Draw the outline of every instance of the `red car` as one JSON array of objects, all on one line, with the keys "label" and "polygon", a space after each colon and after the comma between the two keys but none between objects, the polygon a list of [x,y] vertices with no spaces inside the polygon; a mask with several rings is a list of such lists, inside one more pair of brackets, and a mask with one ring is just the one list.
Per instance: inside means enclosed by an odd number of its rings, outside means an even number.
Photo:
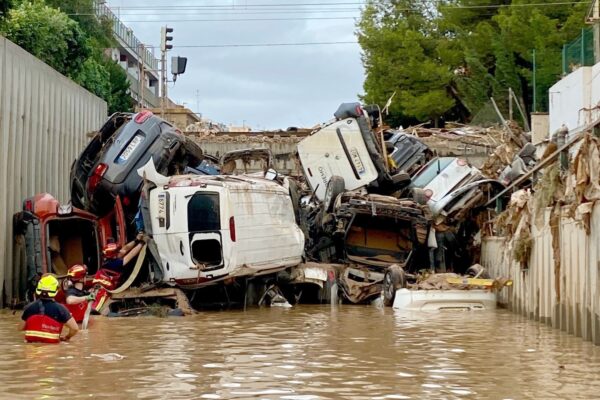
[{"label": "red car", "polygon": [[[120,199],[117,195],[114,209],[102,217],[68,205],[61,205],[51,194],[44,193],[25,199],[22,211],[14,215],[14,235],[22,238],[15,240],[16,259],[18,264],[14,266],[26,279],[19,291],[26,294],[27,298],[18,300],[30,300],[38,278],[45,273],[54,273],[60,278],[65,277],[69,267],[75,264],[85,264],[88,268],[88,276],[86,280],[90,285],[102,262],[101,248],[112,240],[122,247],[126,241],[126,230],[123,211]],[[61,292],[57,301],[63,301]]]}]

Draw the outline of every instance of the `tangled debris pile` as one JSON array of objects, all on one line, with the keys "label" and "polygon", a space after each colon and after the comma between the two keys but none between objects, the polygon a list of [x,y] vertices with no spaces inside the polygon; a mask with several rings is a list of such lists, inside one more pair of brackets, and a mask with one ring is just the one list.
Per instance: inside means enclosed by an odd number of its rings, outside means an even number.
[{"label": "tangled debris pile", "polygon": [[[463,126],[442,130],[420,127],[399,130],[384,128],[379,108],[352,103],[340,106],[333,119],[307,134],[218,135],[209,128],[201,137],[184,136],[170,124],[148,112],[112,115],[74,164],[71,173],[73,207],[63,207],[47,193],[25,200],[24,210],[15,217],[24,263],[19,267],[26,271],[31,286],[42,273],[53,272],[63,276],[63,268],[74,263],[86,263],[88,272],[87,286],[105,285],[113,307],[110,312],[119,314],[142,313],[151,301],[175,305],[187,314],[193,305],[267,304],[285,306],[285,300],[296,303],[312,294],[317,301],[334,301],[338,293],[351,303],[366,302],[383,293],[385,304],[392,304],[398,288],[435,286],[420,280],[421,273],[457,273],[442,279],[476,277],[482,273],[469,267],[477,261],[475,249],[481,225],[490,219],[490,200],[504,192],[506,183],[517,181],[531,169],[536,160],[525,142],[527,136],[514,128],[506,131]],[[265,148],[237,150],[217,158],[204,153],[203,140],[248,143],[292,144],[297,147],[297,163],[301,176],[282,176],[273,169],[274,156]],[[428,143],[450,141],[489,149],[495,145],[497,157],[483,172],[462,158],[450,156],[438,157]],[[106,270],[105,246],[119,248],[134,240],[145,244],[132,265],[114,274]],[[262,165],[259,172],[249,174],[245,165],[252,162]],[[33,258],[51,242],[58,243],[52,251]]]},{"label": "tangled debris pile", "polygon": [[529,172],[530,176],[523,176],[534,182],[533,187],[519,190],[513,193],[507,207],[495,220],[490,234],[507,238],[505,252],[525,269],[529,268],[530,255],[533,247],[533,237],[548,226],[552,237],[553,258],[556,280],[555,284],[556,294],[560,298],[560,273],[561,266],[559,229],[561,218],[567,217],[579,222],[588,234],[590,233],[590,221],[593,204],[600,199],[600,140],[589,132],[582,132],[566,141],[566,137],[561,140],[560,133],[554,136],[538,166]]}]

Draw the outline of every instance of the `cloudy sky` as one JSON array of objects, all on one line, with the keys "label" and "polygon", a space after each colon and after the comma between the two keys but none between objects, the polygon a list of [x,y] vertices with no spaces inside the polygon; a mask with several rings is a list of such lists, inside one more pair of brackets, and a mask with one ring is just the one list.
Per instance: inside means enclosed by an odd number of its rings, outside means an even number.
[{"label": "cloudy sky", "polygon": [[[249,125],[255,130],[286,128],[290,126],[308,127],[330,119],[340,102],[356,101],[361,93],[364,73],[360,58],[360,47],[355,42],[355,18],[359,17],[362,0],[208,0],[204,1],[126,0],[110,0],[108,4],[124,23],[133,29],[135,35],[144,43],[158,47],[160,43],[160,29],[164,24],[174,28],[174,48],[168,56],[184,56],[188,58],[187,72],[169,87],[169,97],[210,119],[228,124]],[[307,45],[263,46],[269,44],[293,44],[311,43]],[[228,45],[262,45],[249,47],[232,47]],[[338,44],[314,44],[334,42]]]}]

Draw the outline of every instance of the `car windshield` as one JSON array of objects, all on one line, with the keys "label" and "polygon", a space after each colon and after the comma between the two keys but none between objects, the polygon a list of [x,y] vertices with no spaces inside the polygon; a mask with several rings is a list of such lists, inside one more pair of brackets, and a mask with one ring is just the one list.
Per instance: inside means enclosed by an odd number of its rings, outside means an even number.
[{"label": "car windshield", "polygon": [[433,160],[425,167],[413,178],[412,183],[412,187],[422,188],[431,182],[437,175],[451,164],[455,158],[451,157],[441,157]]},{"label": "car windshield", "polygon": [[198,192],[193,195],[188,204],[188,232],[195,232],[216,231],[220,230],[220,218],[219,195],[218,193]]}]

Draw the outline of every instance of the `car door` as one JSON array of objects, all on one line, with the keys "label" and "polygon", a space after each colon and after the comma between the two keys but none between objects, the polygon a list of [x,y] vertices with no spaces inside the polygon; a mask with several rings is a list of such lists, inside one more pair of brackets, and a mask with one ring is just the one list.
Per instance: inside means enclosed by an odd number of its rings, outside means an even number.
[{"label": "car door", "polygon": [[102,217],[98,218],[98,232],[100,251],[107,244],[113,240],[120,247],[124,246],[127,242],[127,238],[125,220],[123,208],[121,200],[118,195],[115,200],[115,205],[112,211]]}]

